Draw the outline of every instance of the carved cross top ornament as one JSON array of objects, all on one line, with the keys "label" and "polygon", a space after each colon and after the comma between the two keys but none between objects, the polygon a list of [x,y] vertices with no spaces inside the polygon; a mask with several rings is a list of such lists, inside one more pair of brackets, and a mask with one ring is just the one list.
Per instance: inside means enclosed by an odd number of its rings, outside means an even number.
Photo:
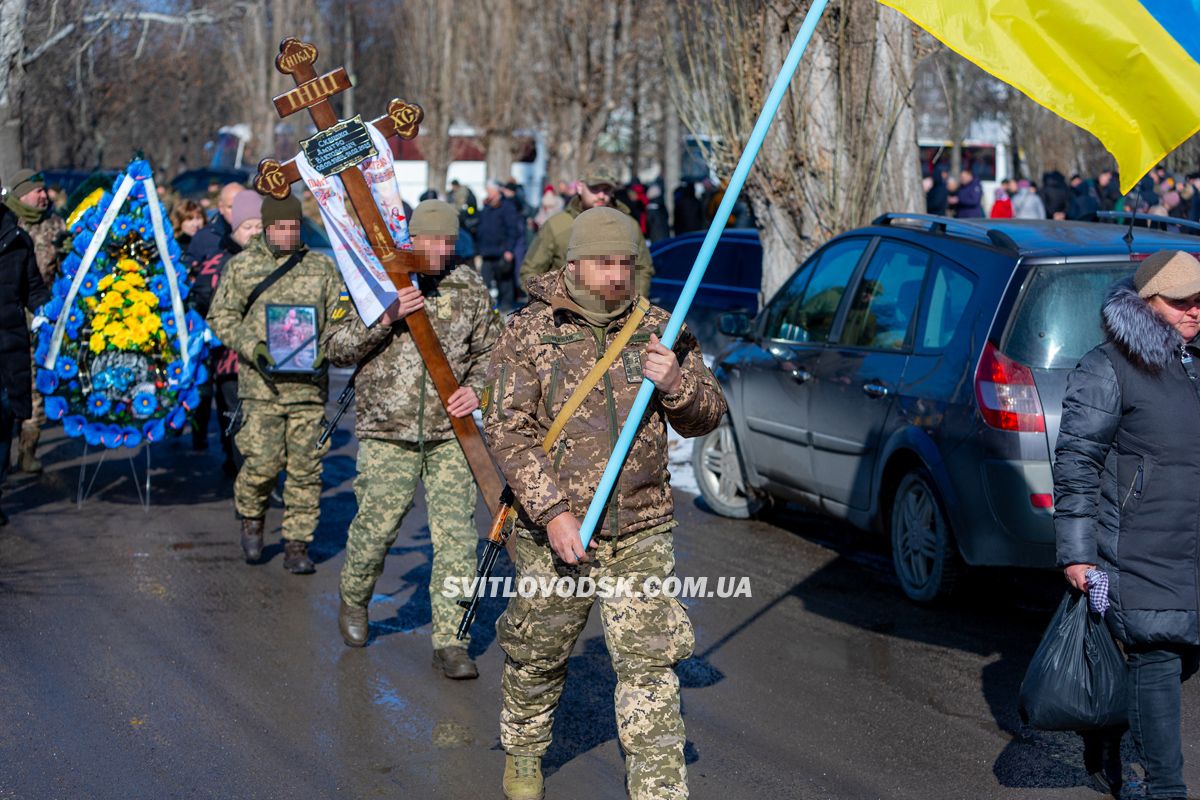
[{"label": "carved cross top ornament", "polygon": [[[314,66],[319,53],[313,44],[291,37],[282,40],[275,64],[279,72],[293,76],[297,86],[274,98],[274,104],[281,118],[308,109],[318,133],[300,143],[308,164],[326,179],[336,175],[344,187],[348,204],[354,211],[372,250],[395,286],[409,285],[420,256],[411,250],[398,248],[359,164],[378,155],[366,125],[371,125],[386,139],[395,135],[407,140],[416,137],[424,112],[419,106],[396,99],[390,101],[386,115],[365,124],[359,116],[340,121],[329,99],[352,86],[344,67],[318,76]],[[487,505],[494,513],[503,487],[493,461],[472,418],[450,417],[452,426]],[[459,385],[424,310],[406,316],[404,321],[426,365],[444,407]],[[291,192],[291,184],[303,179],[295,159],[282,163],[270,158],[261,160],[253,186],[261,194],[284,200]]]}]

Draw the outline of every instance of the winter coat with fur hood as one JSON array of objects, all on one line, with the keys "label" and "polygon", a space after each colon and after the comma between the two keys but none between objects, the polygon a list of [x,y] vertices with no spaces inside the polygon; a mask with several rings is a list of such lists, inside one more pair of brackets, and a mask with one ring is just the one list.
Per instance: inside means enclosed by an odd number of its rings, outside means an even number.
[{"label": "winter coat with fur hood", "polygon": [[1200,395],[1186,368],[1186,358],[1200,374],[1200,352],[1195,342],[1188,344],[1137,295],[1130,279],[1111,288],[1101,312],[1107,340],[1087,354],[1069,376],[1053,470],[1055,489],[1055,524],[1059,565],[1096,564],[1109,573],[1112,607],[1106,618],[1115,635],[1127,645],[1200,644]]}]

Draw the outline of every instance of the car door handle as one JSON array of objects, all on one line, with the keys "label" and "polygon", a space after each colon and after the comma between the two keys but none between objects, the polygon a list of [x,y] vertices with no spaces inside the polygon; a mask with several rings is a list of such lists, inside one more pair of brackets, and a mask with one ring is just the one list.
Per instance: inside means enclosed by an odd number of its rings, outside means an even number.
[{"label": "car door handle", "polygon": [[890,391],[888,387],[876,382],[863,383],[862,390],[867,396],[873,398],[882,398],[888,395]]},{"label": "car door handle", "polygon": [[799,383],[805,383],[810,380],[812,376],[810,372],[803,368],[795,368],[790,371],[791,378]]}]

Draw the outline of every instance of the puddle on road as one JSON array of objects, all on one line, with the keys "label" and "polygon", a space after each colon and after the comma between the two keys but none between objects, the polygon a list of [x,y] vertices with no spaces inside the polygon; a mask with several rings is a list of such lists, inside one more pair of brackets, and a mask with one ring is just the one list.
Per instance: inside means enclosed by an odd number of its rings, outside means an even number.
[{"label": "puddle on road", "polygon": [[437,748],[448,749],[470,746],[474,741],[471,731],[467,726],[457,722],[446,720],[442,720],[435,724],[432,734],[432,742]]}]

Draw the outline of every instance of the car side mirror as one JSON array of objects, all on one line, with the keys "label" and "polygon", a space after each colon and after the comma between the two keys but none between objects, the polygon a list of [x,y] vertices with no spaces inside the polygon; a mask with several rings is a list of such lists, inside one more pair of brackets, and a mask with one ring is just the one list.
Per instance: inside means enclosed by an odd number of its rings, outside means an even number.
[{"label": "car side mirror", "polygon": [[744,339],[748,337],[752,330],[752,324],[750,316],[744,312],[728,312],[720,315],[718,319],[718,328],[721,333],[727,336]]}]

